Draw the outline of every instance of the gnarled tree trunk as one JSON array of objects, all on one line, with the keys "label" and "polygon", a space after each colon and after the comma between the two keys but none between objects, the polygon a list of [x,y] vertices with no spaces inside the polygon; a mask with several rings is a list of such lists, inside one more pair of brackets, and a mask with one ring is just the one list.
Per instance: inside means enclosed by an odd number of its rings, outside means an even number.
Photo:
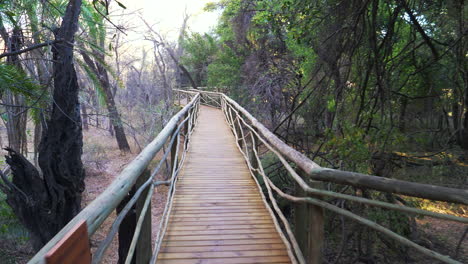
[{"label": "gnarled tree trunk", "polygon": [[60,28],[56,33],[56,40],[61,41],[53,44],[54,64],[54,92],[53,96],[54,104],[50,118],[44,128],[42,137],[39,147],[39,164],[42,174],[23,156],[12,149],[8,149],[7,163],[11,166],[13,177],[12,183],[8,184],[7,200],[20,220],[30,231],[33,245],[36,249],[40,248],[48,241],[67,223],[80,211],[81,194],[84,189],[84,171],[81,160],[82,148],[82,136],[77,78],[73,63],[73,51],[74,35],[77,30],[77,26],[81,5],[81,0],[70,0]]}]

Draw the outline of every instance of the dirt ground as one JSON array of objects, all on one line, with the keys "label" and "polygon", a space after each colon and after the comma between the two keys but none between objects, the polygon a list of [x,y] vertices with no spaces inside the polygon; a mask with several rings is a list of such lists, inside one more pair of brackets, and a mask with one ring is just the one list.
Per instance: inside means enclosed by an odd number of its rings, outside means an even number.
[{"label": "dirt ground", "polygon": [[[136,147],[132,147],[132,153],[122,154],[118,149],[117,144],[114,138],[110,137],[107,131],[94,128],[90,128],[90,130],[84,132],[85,149],[92,150],[87,152],[82,156],[85,164],[87,177],[85,178],[86,188],[83,197],[82,206],[83,208],[94,200],[100,194],[106,189],[125,167],[129,163],[138,155]],[[155,188],[151,204],[152,222],[152,232],[153,242],[156,238],[166,199],[167,189],[166,185]],[[115,211],[103,224],[101,227],[91,238],[92,251],[96,250],[100,241],[104,240],[116,216]],[[106,253],[103,263],[117,263],[118,259],[118,251],[117,234]],[[158,173],[157,178],[161,179],[162,175]],[[156,160],[162,154],[158,153]],[[95,152],[91,149],[99,149]],[[153,160],[152,164],[156,164]]]}]

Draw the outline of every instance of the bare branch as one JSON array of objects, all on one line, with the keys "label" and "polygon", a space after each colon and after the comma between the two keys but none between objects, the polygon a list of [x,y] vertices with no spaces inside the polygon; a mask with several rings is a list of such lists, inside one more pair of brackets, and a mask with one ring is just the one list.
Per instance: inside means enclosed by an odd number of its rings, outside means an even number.
[{"label": "bare branch", "polygon": [[23,49],[11,52],[7,52],[0,54],[0,59],[4,57],[6,57],[20,54],[33,50],[43,47],[52,45],[57,43],[64,42],[61,40],[52,40],[54,41],[49,41],[42,43],[37,44]]}]

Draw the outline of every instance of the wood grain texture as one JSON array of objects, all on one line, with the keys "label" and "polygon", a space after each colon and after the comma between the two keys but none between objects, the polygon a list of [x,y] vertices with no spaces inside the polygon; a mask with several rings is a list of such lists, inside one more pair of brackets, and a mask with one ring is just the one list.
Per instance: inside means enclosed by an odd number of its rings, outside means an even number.
[{"label": "wood grain texture", "polygon": [[201,107],[199,122],[191,138],[190,149],[176,185],[176,192],[167,231],[164,237],[157,263],[291,263],[285,246],[276,230],[272,220],[263,202],[259,191],[249,172],[248,168],[236,145],[235,139],[225,121],[221,111],[208,107]]},{"label": "wood grain texture", "polygon": [[45,259],[46,264],[87,264],[91,263],[91,255],[90,246],[87,228],[86,221],[82,220],[72,229],[46,254]]}]

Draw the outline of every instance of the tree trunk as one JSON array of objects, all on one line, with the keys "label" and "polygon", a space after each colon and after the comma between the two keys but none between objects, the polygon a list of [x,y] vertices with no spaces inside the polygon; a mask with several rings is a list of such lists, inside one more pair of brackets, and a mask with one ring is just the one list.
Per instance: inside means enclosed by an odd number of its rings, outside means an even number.
[{"label": "tree trunk", "polygon": [[85,104],[83,103],[82,105],[81,103],[82,119],[83,129],[85,130],[89,130],[88,117],[87,109]]},{"label": "tree trunk", "polygon": [[[7,130],[8,146],[18,152],[27,155],[27,137],[26,132],[27,116],[28,108],[23,108],[25,101],[24,97],[22,95],[16,94],[9,90],[5,92],[3,100],[6,105],[5,107],[6,111],[7,120],[5,123]],[[21,28],[17,27],[14,28],[12,34],[9,36],[0,20],[0,26],[2,33],[2,37],[6,45],[8,52],[14,52],[20,50],[22,45],[22,33]],[[7,58],[7,63],[16,66],[20,72],[22,69],[20,64],[18,55],[12,55]]]},{"label": "tree trunk", "polygon": [[7,119],[6,124],[9,147],[10,148],[24,155],[27,155],[27,136],[26,132],[27,116],[27,109],[23,108],[25,101],[23,95],[15,95],[10,91],[6,91],[3,100],[8,106],[5,107],[7,111],[6,110]]},{"label": "tree trunk", "polygon": [[81,123],[78,99],[78,87],[77,78],[73,63],[73,51],[74,35],[77,30],[79,16],[81,8],[81,0],[70,0],[63,18],[61,27],[56,32],[56,39],[64,42],[54,44],[52,48],[54,56],[54,90],[53,97],[54,103],[50,119],[47,123],[39,147],[39,165],[42,171],[42,176],[38,171],[29,161],[16,151],[8,149],[7,163],[11,166],[15,188],[8,191],[6,199],[20,220],[29,230],[34,248],[39,249],[80,211],[81,194],[84,189],[84,171],[81,160],[82,148],[82,138]]},{"label": "tree trunk", "polygon": [[[105,98],[106,104],[108,111],[109,117],[111,120],[114,130],[119,149],[124,152],[129,152],[130,148],[124,130],[122,121],[117,109],[108,76],[107,70],[98,62],[95,63],[85,52],[81,52],[82,57],[86,63],[97,76],[99,76],[99,80],[102,88],[105,94]],[[96,56],[100,56],[103,61],[104,57],[98,54],[97,53]]]},{"label": "tree trunk", "polygon": [[34,140],[33,144],[34,150],[34,157],[33,155],[34,162],[34,166],[37,167],[39,166],[38,162],[38,158],[39,146],[42,134],[42,124],[39,122],[35,124],[34,133]]},{"label": "tree trunk", "polygon": [[111,136],[114,136],[114,131],[112,121],[113,120],[109,118],[108,130]]},{"label": "tree trunk", "polygon": [[97,69],[100,77],[100,82],[103,89],[105,93],[106,103],[108,111],[114,130],[119,149],[124,152],[129,152],[130,148],[124,131],[123,124],[115,103],[114,97],[112,93],[107,71],[103,66],[96,62]]},{"label": "tree trunk", "polygon": [[401,105],[399,119],[399,130],[404,133],[406,129],[406,113],[408,101],[408,98],[404,97],[402,97],[401,100]]}]

